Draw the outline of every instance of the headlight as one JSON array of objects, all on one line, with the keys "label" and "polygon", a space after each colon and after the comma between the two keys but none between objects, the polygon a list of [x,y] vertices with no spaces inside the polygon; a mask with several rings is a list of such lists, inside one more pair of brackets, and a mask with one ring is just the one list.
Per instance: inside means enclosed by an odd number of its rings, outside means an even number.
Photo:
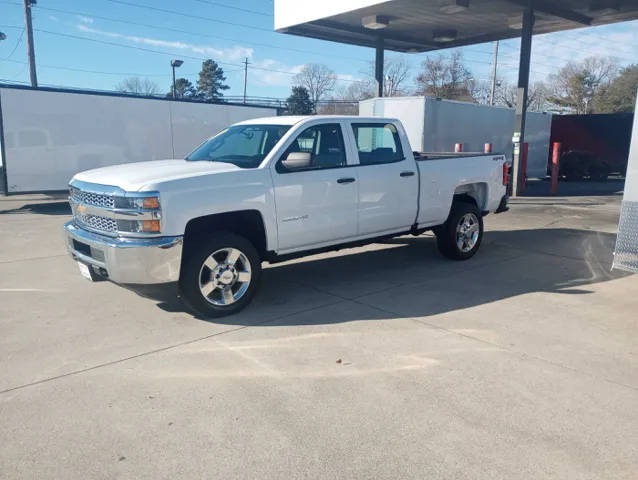
[{"label": "headlight", "polygon": [[[146,196],[142,195],[136,196],[116,197],[115,204],[117,209],[133,210],[133,212],[119,212],[117,221],[118,225],[118,231],[130,233],[159,233],[161,230],[161,218],[160,201],[159,197],[156,193]],[[130,218],[122,218],[126,216],[130,216]]]},{"label": "headlight", "polygon": [[161,231],[161,222],[158,218],[153,220],[117,220],[118,227],[118,231],[122,232],[131,233],[157,233]]},{"label": "headlight", "polygon": [[144,209],[148,210],[153,209],[159,209],[160,207],[159,197],[155,196],[151,196],[145,197],[139,196],[141,197],[116,197],[116,208],[135,209]]}]

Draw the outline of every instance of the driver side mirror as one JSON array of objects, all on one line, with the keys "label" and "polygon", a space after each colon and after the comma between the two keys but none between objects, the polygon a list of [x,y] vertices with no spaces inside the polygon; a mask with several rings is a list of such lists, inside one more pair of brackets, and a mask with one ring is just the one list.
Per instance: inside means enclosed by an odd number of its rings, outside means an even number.
[{"label": "driver side mirror", "polygon": [[281,161],[282,165],[288,170],[297,170],[311,167],[312,154],[308,152],[290,152],[286,158]]}]

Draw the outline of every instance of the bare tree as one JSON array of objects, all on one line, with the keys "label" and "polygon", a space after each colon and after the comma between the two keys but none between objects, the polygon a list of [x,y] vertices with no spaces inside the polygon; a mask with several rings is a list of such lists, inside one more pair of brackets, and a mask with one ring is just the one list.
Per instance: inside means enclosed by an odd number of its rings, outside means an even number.
[{"label": "bare tree", "polygon": [[337,88],[336,97],[343,100],[363,100],[375,97],[373,81],[368,78],[364,80],[349,83],[346,87],[342,86]]},{"label": "bare tree", "polygon": [[335,73],[328,66],[321,64],[306,64],[298,74],[293,77],[293,84],[297,86],[302,86],[306,88],[315,107],[320,100],[334,89],[337,79]]},{"label": "bare tree", "polygon": [[[374,72],[374,65],[372,62],[367,72],[360,72],[365,76],[362,80],[339,84],[335,88],[329,102],[320,105],[318,109],[318,113],[333,114],[343,114],[354,115],[358,114],[358,101],[375,97]],[[407,94],[407,90],[403,84],[409,79],[410,65],[402,58],[397,57],[395,58],[386,58],[384,62],[384,70],[385,74],[384,83],[384,96],[389,97],[394,96],[398,96]]]},{"label": "bare tree", "polygon": [[606,88],[618,73],[618,63],[614,58],[590,57],[581,62],[568,62],[558,73],[548,76],[552,93],[548,100],[553,104],[578,114],[585,114],[593,112],[594,99],[600,90]]},{"label": "bare tree", "polygon": [[160,94],[160,87],[155,83],[145,78],[134,77],[130,77],[123,80],[114,87],[119,91],[139,95],[144,95],[148,96]]},{"label": "bare tree", "polygon": [[384,63],[384,96],[390,97],[395,96],[399,96],[407,94],[405,83],[409,78],[411,68],[409,63],[403,57],[396,57],[394,58],[388,58]]},{"label": "bare tree", "polygon": [[[528,91],[528,95],[527,108],[531,111],[545,111],[550,109],[551,105],[547,98],[550,96],[549,88],[545,82],[538,81],[531,84]],[[495,97],[495,104],[512,108],[516,108],[518,91],[517,86],[504,81],[498,82]]]},{"label": "bare tree", "polygon": [[422,65],[423,70],[416,78],[417,86],[417,94],[432,96],[440,98],[457,100],[474,101],[471,92],[473,85],[473,80],[471,72],[467,69],[463,63],[461,52],[456,51],[448,57],[441,55],[434,58],[427,58]]},{"label": "bare tree", "polygon": [[[384,70],[383,93],[384,97],[402,96],[408,93],[405,84],[409,79],[411,67],[404,57],[386,57],[384,60]],[[375,96],[375,81],[374,62],[370,62],[370,66],[366,74],[366,80],[362,81],[362,85],[365,85],[365,92],[371,92],[368,98]]]},{"label": "bare tree", "polygon": [[475,81],[477,80],[471,80],[468,84],[471,97],[479,104],[488,105],[490,104],[491,94],[491,82],[483,80]]}]

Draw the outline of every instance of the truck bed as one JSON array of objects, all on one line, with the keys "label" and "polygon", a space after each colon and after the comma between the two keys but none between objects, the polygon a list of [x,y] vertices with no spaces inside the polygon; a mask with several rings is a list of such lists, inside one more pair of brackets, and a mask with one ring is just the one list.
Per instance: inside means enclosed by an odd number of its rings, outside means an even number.
[{"label": "truck bed", "polygon": [[501,153],[467,152],[413,152],[416,161],[435,160],[472,157],[494,156],[505,155]]}]

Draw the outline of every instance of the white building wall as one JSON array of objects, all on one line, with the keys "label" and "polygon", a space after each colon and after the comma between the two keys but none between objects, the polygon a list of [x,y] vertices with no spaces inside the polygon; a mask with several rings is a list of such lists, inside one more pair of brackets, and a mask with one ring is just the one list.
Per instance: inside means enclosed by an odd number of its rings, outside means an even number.
[{"label": "white building wall", "polygon": [[204,140],[233,123],[251,118],[276,115],[276,109],[227,105],[178,102],[155,99],[23,89],[0,88],[0,100],[5,148],[3,162],[7,176],[8,192],[65,190],[72,175],[80,171],[116,164],[182,157]]}]

